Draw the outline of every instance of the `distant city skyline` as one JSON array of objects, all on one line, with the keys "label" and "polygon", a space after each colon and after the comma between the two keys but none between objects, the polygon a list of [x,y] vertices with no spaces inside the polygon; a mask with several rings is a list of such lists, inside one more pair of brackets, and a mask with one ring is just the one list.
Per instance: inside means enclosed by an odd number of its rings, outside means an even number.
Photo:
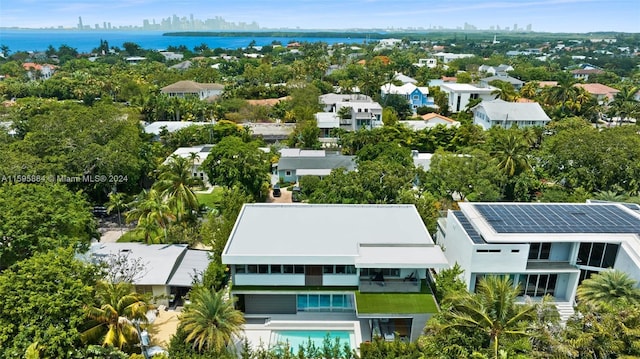
[{"label": "distant city skyline", "polygon": [[419,2],[404,0],[326,0],[320,1],[298,0],[237,0],[230,2],[214,2],[203,0],[170,1],[166,0],[122,0],[100,1],[78,0],[16,1],[0,0],[0,27],[38,28],[78,28],[81,17],[83,28],[113,29],[122,27],[160,25],[164,19],[175,16],[179,19],[198,20],[216,19],[225,21],[230,30],[254,30],[258,25],[263,29],[278,29],[282,28],[299,29],[424,29],[513,30],[514,24],[522,31],[583,33],[601,31],[640,32],[640,2],[636,0],[502,0],[441,0],[437,2]]}]

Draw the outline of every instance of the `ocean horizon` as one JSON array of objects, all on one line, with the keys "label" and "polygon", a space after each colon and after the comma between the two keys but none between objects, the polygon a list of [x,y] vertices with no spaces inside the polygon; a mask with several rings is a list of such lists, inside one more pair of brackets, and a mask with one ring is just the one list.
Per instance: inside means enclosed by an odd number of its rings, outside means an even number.
[{"label": "ocean horizon", "polygon": [[253,37],[249,36],[227,37],[199,36],[162,36],[167,31],[140,31],[136,30],[128,31],[80,31],[44,29],[31,30],[21,29],[0,29],[0,44],[8,47],[11,53],[22,51],[31,51],[35,52],[44,51],[51,45],[56,49],[65,44],[81,53],[89,53],[100,45],[101,40],[106,40],[111,48],[115,46],[121,48],[124,42],[132,42],[138,44],[141,48],[151,50],[160,50],[172,46],[184,45],[190,50],[204,43],[210,48],[236,49],[248,47],[251,42],[255,41],[256,46],[270,45],[274,40],[286,45],[289,41],[308,42],[324,42],[329,44],[342,43],[364,43],[366,38],[336,37],[263,37],[259,36]]}]

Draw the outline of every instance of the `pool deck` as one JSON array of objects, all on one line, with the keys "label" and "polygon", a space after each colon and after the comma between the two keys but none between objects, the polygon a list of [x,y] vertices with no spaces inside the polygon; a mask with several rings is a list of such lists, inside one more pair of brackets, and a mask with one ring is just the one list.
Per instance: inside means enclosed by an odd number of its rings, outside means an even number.
[{"label": "pool deck", "polygon": [[[270,343],[272,331],[279,330],[344,330],[353,331],[355,338],[354,348],[359,353],[359,347],[362,342],[371,340],[368,319],[358,319],[354,313],[315,313],[304,312],[296,314],[254,315],[246,315],[247,322],[244,326],[244,337],[246,337],[252,347],[256,348],[260,346],[268,347]],[[242,340],[240,340],[238,345],[241,345]]]}]

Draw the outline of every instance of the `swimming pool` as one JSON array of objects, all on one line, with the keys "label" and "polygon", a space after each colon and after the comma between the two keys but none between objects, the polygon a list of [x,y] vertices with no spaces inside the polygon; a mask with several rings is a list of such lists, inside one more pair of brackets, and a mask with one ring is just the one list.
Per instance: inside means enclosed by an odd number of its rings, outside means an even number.
[{"label": "swimming pool", "polygon": [[292,352],[297,353],[299,346],[307,347],[309,340],[318,348],[322,348],[325,338],[329,336],[332,344],[334,344],[337,337],[339,340],[339,346],[342,347],[347,343],[351,348],[355,348],[355,336],[353,331],[345,330],[276,330],[271,333],[270,347],[278,347],[288,342]]}]

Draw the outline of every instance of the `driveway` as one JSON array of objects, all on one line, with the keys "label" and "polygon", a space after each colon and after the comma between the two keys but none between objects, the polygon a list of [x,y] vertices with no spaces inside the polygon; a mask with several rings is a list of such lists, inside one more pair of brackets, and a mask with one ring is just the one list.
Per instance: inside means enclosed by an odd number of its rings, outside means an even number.
[{"label": "driveway", "polygon": [[282,188],[281,191],[281,196],[279,197],[273,197],[272,192],[270,189],[269,195],[266,201],[268,203],[292,203],[292,192],[286,189],[287,188]]}]

